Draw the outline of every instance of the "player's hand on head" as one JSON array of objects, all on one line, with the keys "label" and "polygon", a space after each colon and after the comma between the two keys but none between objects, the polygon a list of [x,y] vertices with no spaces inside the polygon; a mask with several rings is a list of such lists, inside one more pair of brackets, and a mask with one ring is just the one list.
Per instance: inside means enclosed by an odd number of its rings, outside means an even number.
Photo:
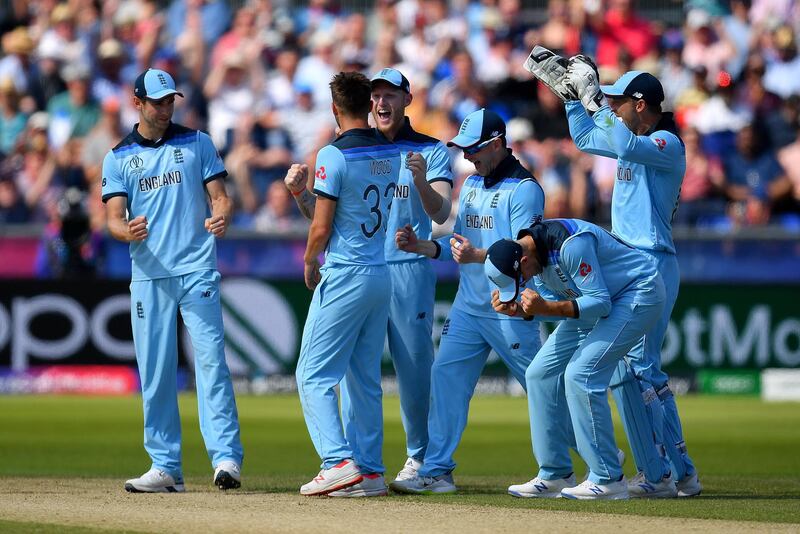
[{"label": "player's hand on head", "polygon": [[225,235],[229,222],[225,216],[221,215],[217,215],[209,218],[205,219],[205,227],[207,231],[211,233],[216,237],[222,237]]},{"label": "player's hand on head", "polygon": [[128,230],[132,238],[131,241],[141,241],[148,237],[148,231],[147,227],[148,223],[146,216],[140,215],[128,221]]},{"label": "player's hand on head", "polygon": [[320,267],[318,260],[314,259],[313,261],[304,264],[304,280],[306,285],[308,289],[313,291],[317,286],[321,280]]},{"label": "player's hand on head", "polygon": [[518,311],[518,305],[516,301],[508,303],[501,302],[500,297],[499,290],[496,289],[492,291],[492,297],[491,301],[493,309],[498,313],[504,314],[512,317],[516,315]]},{"label": "player's hand on head", "polygon": [[407,224],[403,227],[398,229],[395,235],[395,240],[397,248],[403,251],[412,253],[417,251],[418,245],[418,239],[414,231],[412,226]]},{"label": "player's hand on head", "polygon": [[308,178],[308,165],[295,163],[291,165],[284,179],[284,183],[292,194],[298,194],[307,188]]},{"label": "player's hand on head", "polygon": [[408,152],[405,161],[405,166],[412,174],[415,181],[425,180],[427,175],[427,163],[424,157],[419,152]]},{"label": "player's hand on head", "polygon": [[544,314],[546,310],[545,311],[546,302],[538,292],[527,287],[523,292],[520,299],[520,304],[523,311],[527,316]]}]

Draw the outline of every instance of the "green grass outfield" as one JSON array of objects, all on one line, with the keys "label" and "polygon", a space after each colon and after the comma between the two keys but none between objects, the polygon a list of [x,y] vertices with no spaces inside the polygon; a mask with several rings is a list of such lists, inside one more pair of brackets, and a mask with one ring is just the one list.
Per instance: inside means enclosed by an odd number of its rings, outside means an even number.
[{"label": "green grass outfield", "polygon": [[[469,425],[456,455],[455,479],[460,493],[448,496],[393,496],[397,499],[481,505],[677,517],[800,523],[800,404],[764,403],[755,398],[688,396],[678,400],[690,453],[698,466],[705,492],[699,498],[663,501],[596,502],[518,499],[505,495],[507,485],[530,480],[537,470],[531,454],[526,402],[523,398],[479,397],[473,399]],[[125,479],[144,472],[150,465],[142,446],[142,417],[139,397],[0,396],[0,476],[119,478],[120,490]],[[317,473],[319,463],[305,428],[296,396],[238,397],[245,453],[244,482],[247,490],[293,493]],[[189,491],[193,485],[210,486],[211,471],[198,429],[195,396],[181,396],[184,444],[184,467]],[[406,458],[397,397],[388,397],[385,402],[386,425],[384,455],[389,475],[394,475]],[[629,453],[617,419],[615,419],[619,444]],[[625,466],[626,475],[632,476],[634,468],[630,459]],[[578,476],[583,475],[583,463],[576,462]]]}]

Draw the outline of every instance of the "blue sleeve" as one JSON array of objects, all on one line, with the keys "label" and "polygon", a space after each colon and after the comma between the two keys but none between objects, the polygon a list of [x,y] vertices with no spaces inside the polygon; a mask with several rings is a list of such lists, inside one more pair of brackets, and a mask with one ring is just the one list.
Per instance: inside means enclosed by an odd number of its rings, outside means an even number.
[{"label": "blue sleeve", "polygon": [[223,162],[210,137],[206,134],[202,132],[198,132],[198,141],[202,176],[204,184],[218,178],[227,176],[227,172],[225,169]]},{"label": "blue sleeve", "polygon": [[427,165],[427,174],[426,178],[429,183],[439,181],[445,181],[453,185],[452,169],[449,154],[443,143],[438,142],[428,156]]},{"label": "blue sleeve", "polygon": [[684,149],[679,139],[672,133],[662,130],[657,131],[647,136],[637,136],[622,122],[618,120],[608,107],[604,105],[593,117],[595,123],[619,158],[628,161],[666,170],[672,170],[675,166],[675,162],[684,156]]},{"label": "blue sleeve", "polygon": [[544,192],[538,183],[533,180],[524,180],[513,190],[510,201],[510,222],[512,233],[510,238],[518,235],[521,230],[529,228],[533,224],[542,220],[544,208]]},{"label": "blue sleeve", "polygon": [[338,200],[341,191],[343,179],[346,173],[346,162],[344,156],[339,149],[331,145],[327,145],[320,150],[317,155],[315,176],[314,183],[314,193],[333,200]]},{"label": "blue sleeve", "polygon": [[579,311],[579,317],[583,319],[594,319],[607,316],[610,312],[612,307],[611,298],[602,274],[596,252],[597,242],[593,236],[586,234],[582,234],[569,239],[562,247],[559,262],[563,270],[570,276],[582,295],[575,300]]},{"label": "blue sleeve", "polygon": [[102,201],[106,202],[111,198],[115,196],[128,196],[127,188],[116,158],[111,150],[104,158],[102,169],[102,179],[101,183],[102,191]]},{"label": "blue sleeve", "polygon": [[565,104],[570,134],[577,147],[584,152],[616,159],[618,155],[609,144],[603,132],[597,128],[593,120],[587,113],[579,101],[570,101]]},{"label": "blue sleeve", "polygon": [[[447,234],[434,240],[439,245],[440,249],[440,254],[433,259],[444,261],[452,260],[452,253],[450,245],[450,240],[454,234]],[[463,186],[459,195],[459,211],[454,224],[453,232],[456,233],[461,234],[462,224],[461,219],[462,215],[461,204],[464,189]]]}]

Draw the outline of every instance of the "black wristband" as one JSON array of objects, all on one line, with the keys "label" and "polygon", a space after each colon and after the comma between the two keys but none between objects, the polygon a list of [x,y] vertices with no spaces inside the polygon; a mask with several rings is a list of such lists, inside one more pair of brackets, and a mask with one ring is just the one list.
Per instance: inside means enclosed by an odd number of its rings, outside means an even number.
[{"label": "black wristband", "polygon": [[441,253],[441,246],[436,240],[432,240],[432,242],[436,250],[433,256],[433,259],[437,259],[440,257]]}]

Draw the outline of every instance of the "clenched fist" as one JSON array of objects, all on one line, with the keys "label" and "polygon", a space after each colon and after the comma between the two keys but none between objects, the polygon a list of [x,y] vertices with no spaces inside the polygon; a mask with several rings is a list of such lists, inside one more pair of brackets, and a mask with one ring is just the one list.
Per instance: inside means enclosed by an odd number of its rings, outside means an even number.
[{"label": "clenched fist", "polygon": [[284,179],[284,183],[291,193],[296,196],[298,195],[307,188],[308,178],[308,166],[305,164],[292,164]]}]

